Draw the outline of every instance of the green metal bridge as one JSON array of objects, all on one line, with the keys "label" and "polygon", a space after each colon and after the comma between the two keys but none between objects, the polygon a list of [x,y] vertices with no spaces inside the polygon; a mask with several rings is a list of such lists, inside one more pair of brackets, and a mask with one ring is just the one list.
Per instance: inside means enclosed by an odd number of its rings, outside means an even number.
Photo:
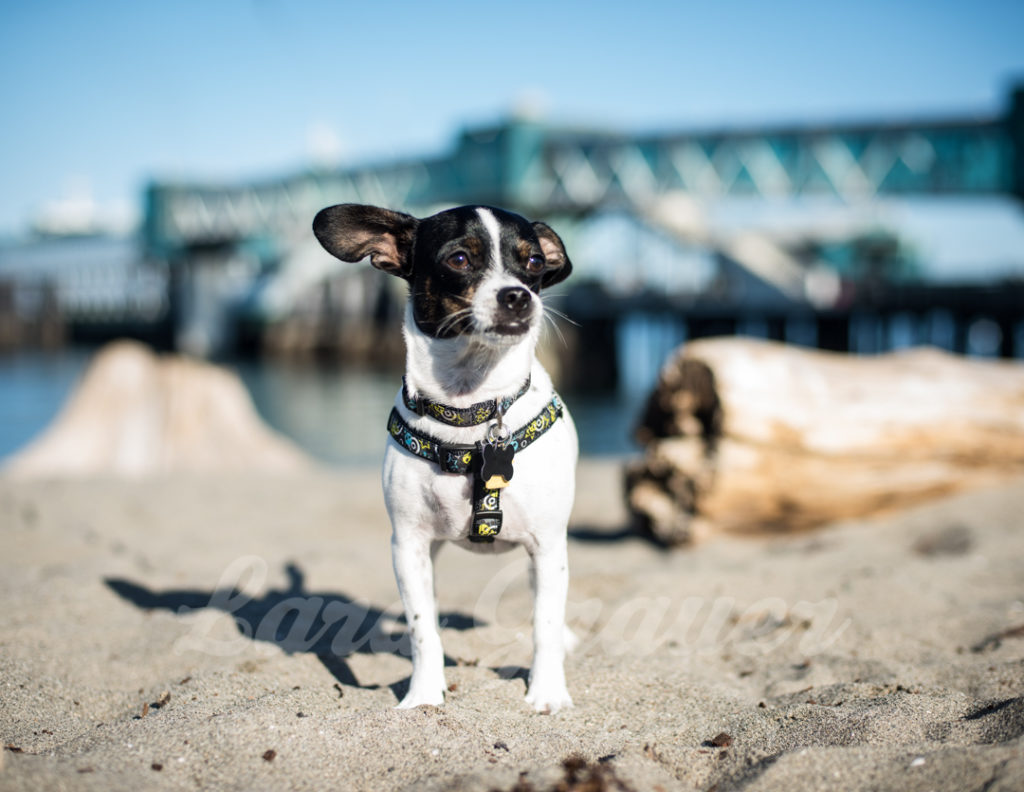
[{"label": "green metal bridge", "polygon": [[1024,86],[1017,86],[1009,95],[1004,113],[992,117],[777,128],[760,128],[628,135],[613,132],[559,128],[517,119],[489,128],[464,131],[448,155],[299,173],[280,179],[234,185],[152,183],[147,194],[145,240],[149,254],[172,260],[192,248],[258,239],[285,243],[307,234],[315,211],[331,203],[354,202],[384,205],[416,213],[448,205],[479,203],[498,205],[532,216],[583,215],[599,208],[623,208],[643,216],[665,195],[682,193],[704,202],[745,195],[772,199],[821,194],[854,204],[881,196],[914,194],[1011,195],[1024,200]]},{"label": "green metal bridge", "polygon": [[[810,244],[854,239],[866,230],[855,214],[885,197],[921,195],[996,196],[1024,199],[1024,84],[1011,91],[1002,114],[917,121],[626,135],[608,131],[560,128],[521,119],[462,132],[448,154],[361,166],[305,171],[278,179],[229,185],[157,182],[148,187],[143,241],[147,261],[168,268],[171,311],[166,321],[175,346],[200,355],[231,349],[240,316],[255,326],[320,310],[309,301],[333,305],[322,323],[331,335],[355,338],[381,304],[396,297],[367,268],[340,263],[323,252],[310,234],[311,219],[320,208],[340,201],[383,205],[421,216],[456,204],[493,204],[553,222],[570,244],[585,250],[602,218],[624,216],[630,224],[622,239],[637,237],[636,229],[666,242],[674,252],[659,256],[647,250],[583,256],[577,261],[581,288],[597,283],[611,298],[576,300],[575,318],[614,322],[641,306],[687,317],[689,332],[727,332],[746,315],[775,316],[788,328],[799,314],[842,310],[842,275],[798,252],[799,246],[758,229],[715,227],[702,209],[736,199],[755,198],[751,206],[800,205],[796,198],[819,195],[846,209],[850,218],[826,228],[809,216],[798,233]],[[1014,306],[1019,288],[998,316],[1006,355],[1024,353],[1023,318]],[[990,300],[985,295],[955,310],[958,328]],[[677,251],[703,250],[705,265],[677,256]],[[901,304],[873,308],[889,314],[907,308]],[[840,348],[852,338],[845,316]],[[628,294],[616,285],[625,276],[633,282]],[[789,338],[793,333],[773,330],[768,335]],[[710,324],[699,331],[702,313]],[[341,277],[344,287],[328,285]]]}]

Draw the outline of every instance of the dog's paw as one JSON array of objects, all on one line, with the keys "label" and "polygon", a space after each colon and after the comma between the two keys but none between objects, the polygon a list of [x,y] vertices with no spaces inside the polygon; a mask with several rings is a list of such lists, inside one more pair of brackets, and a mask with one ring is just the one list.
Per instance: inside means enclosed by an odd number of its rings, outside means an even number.
[{"label": "dog's paw", "polygon": [[547,714],[554,714],[563,709],[571,708],[573,703],[564,682],[548,684],[531,683],[525,699],[527,703],[531,705],[536,712]]},{"label": "dog's paw", "polygon": [[443,689],[421,689],[411,688],[404,698],[396,705],[396,709],[411,709],[420,706],[441,706],[444,702],[444,696]]},{"label": "dog's paw", "polygon": [[580,645],[581,639],[566,625],[563,630],[563,645],[565,653],[571,653]]}]

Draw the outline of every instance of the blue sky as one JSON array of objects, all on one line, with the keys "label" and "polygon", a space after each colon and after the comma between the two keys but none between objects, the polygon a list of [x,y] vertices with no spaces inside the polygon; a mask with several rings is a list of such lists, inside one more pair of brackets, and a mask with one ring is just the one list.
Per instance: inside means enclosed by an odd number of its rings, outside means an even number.
[{"label": "blue sky", "polygon": [[992,0],[831,3],[825,2],[577,2],[298,2],[291,0],[4,2],[0,6],[0,185],[0,234],[15,233],[56,199],[90,195],[105,213],[132,213],[149,178],[241,179],[286,173],[318,159],[348,161],[434,153],[445,148],[462,125],[494,121],[518,105],[540,106],[549,120],[641,130],[998,112],[1014,79],[1024,80],[1024,3]]}]

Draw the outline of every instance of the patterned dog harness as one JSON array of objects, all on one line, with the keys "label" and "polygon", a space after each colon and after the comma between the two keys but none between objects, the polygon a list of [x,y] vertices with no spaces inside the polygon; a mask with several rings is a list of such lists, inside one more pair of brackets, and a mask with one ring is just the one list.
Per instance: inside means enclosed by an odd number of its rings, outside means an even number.
[{"label": "patterned dog harness", "polygon": [[[469,538],[473,542],[493,542],[501,528],[500,490],[508,484],[512,477],[512,459],[514,454],[526,448],[546,433],[563,413],[562,403],[557,393],[538,415],[517,431],[509,432],[502,424],[503,408],[494,410],[496,420],[488,429],[485,439],[474,445],[446,445],[432,436],[413,431],[394,407],[388,421],[388,432],[397,443],[415,455],[437,464],[442,472],[454,474],[471,474],[473,478],[473,517]],[[408,403],[403,385],[403,398]]]}]

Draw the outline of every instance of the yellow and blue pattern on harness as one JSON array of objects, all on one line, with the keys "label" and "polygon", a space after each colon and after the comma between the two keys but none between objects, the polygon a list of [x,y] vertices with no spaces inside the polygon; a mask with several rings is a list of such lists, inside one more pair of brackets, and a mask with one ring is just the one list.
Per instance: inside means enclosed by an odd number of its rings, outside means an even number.
[{"label": "yellow and blue pattern on harness", "polygon": [[443,423],[456,427],[480,425],[504,413],[522,396],[529,391],[531,380],[529,376],[519,390],[513,395],[497,399],[486,400],[466,407],[452,407],[411,393],[404,377],[402,388],[402,399],[407,409],[419,415],[428,416]]},{"label": "yellow and blue pattern on harness", "polygon": [[476,541],[485,540],[486,536],[492,538],[498,534],[501,529],[484,520],[480,520],[475,525],[475,531],[474,536],[481,538]]},{"label": "yellow and blue pattern on harness", "polygon": [[[464,474],[470,472],[479,449],[474,445],[446,445],[432,436],[412,430],[398,412],[397,408],[393,408],[388,421],[388,432],[397,443],[413,454],[437,463],[442,471],[449,473]],[[512,434],[507,442],[517,453],[523,450],[545,434],[563,413],[562,402],[556,394],[540,413],[525,426]]]},{"label": "yellow and blue pattern on harness", "polygon": [[[489,489],[479,474],[482,455],[482,445],[446,445],[431,436],[412,430],[400,415],[397,408],[393,408],[388,421],[388,432],[395,441],[409,452],[426,460],[435,462],[444,473],[474,474],[473,499],[473,514],[469,539],[476,542],[492,542],[501,531],[500,488]],[[511,434],[506,443],[517,453],[526,448],[546,433],[563,413],[563,407],[560,399],[556,393],[542,411],[523,427]]]}]

